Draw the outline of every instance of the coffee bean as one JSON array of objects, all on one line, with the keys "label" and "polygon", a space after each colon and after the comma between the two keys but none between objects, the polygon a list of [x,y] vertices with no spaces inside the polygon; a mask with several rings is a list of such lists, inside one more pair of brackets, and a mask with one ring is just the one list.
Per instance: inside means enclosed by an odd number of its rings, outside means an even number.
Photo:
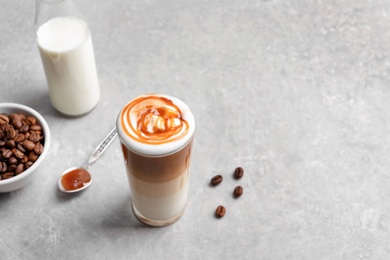
[{"label": "coffee bean", "polygon": [[221,183],[223,179],[224,178],[220,175],[217,175],[213,177],[210,182],[212,186],[215,186]]},{"label": "coffee bean", "polygon": [[33,150],[35,146],[34,142],[33,142],[29,140],[24,140],[23,142],[23,146],[26,150],[31,151]]},{"label": "coffee bean", "polygon": [[17,149],[16,148],[15,152],[12,153],[16,156],[14,157],[17,157],[19,159],[23,159],[24,155],[25,154],[21,151]]},{"label": "coffee bean", "polygon": [[25,132],[29,131],[29,125],[25,124],[27,125],[23,125],[19,130],[21,133],[27,133]]},{"label": "coffee bean", "polygon": [[237,167],[234,172],[234,177],[235,179],[239,179],[243,177],[244,173],[244,169],[241,167]]},{"label": "coffee bean", "polygon": [[236,186],[238,187],[235,187],[233,194],[234,197],[236,198],[240,197],[243,193],[243,188],[240,186]]},{"label": "coffee bean", "polygon": [[7,164],[4,162],[0,162],[0,172],[4,173],[5,172],[7,171]]},{"label": "coffee bean", "polygon": [[24,155],[22,159],[20,159],[20,162],[24,163],[28,162],[28,156]]},{"label": "coffee bean", "polygon": [[40,137],[40,133],[36,132],[30,132],[30,135],[28,139],[35,143],[39,142],[41,135]]},{"label": "coffee bean", "polygon": [[12,165],[8,165],[8,167],[7,171],[10,172],[14,172],[16,170],[17,166],[16,164]]},{"label": "coffee bean", "polygon": [[218,219],[219,218],[225,217],[224,216],[226,212],[226,208],[224,206],[220,205],[216,208],[215,215]]},{"label": "coffee bean", "polygon": [[24,141],[25,137],[25,135],[23,134],[18,134],[14,139],[15,142],[18,143]]},{"label": "coffee bean", "polygon": [[24,166],[21,162],[20,164],[18,164],[17,168],[15,170],[15,175],[17,175],[23,172],[24,170]]},{"label": "coffee bean", "polygon": [[13,114],[8,115],[10,122],[16,119],[20,119],[20,117],[17,113],[13,113]]},{"label": "coffee bean", "polygon": [[11,165],[16,165],[18,161],[16,157],[12,156],[8,159],[8,164]]},{"label": "coffee bean", "polygon": [[33,151],[29,153],[28,157],[29,161],[35,162],[37,160],[38,156],[35,152],[33,152]]},{"label": "coffee bean", "polygon": [[28,116],[26,121],[28,125],[35,125],[36,123],[36,118],[32,117],[33,116]]},{"label": "coffee bean", "polygon": [[1,174],[1,179],[3,180],[11,178],[15,175],[14,174],[13,172],[7,172],[3,174]]},{"label": "coffee bean", "polygon": [[6,143],[6,147],[10,148],[14,148],[16,145],[15,146],[15,141],[11,139],[12,140],[8,140]]},{"label": "coffee bean", "polygon": [[34,163],[31,161],[27,161],[24,165],[26,170],[30,167],[32,167],[30,166]]},{"label": "coffee bean", "polygon": [[20,117],[22,121],[25,121],[26,120],[26,116],[23,114],[19,114]]},{"label": "coffee bean", "polygon": [[2,153],[2,158],[7,159],[11,157],[12,155],[12,151],[8,149],[5,149]]},{"label": "coffee bean", "polygon": [[40,125],[31,125],[30,128],[30,130],[35,131],[41,131],[42,129]]},{"label": "coffee bean", "polygon": [[43,142],[42,127],[38,124],[35,117],[15,113],[10,115],[0,114],[0,180],[9,178],[21,173],[32,165],[43,151]]},{"label": "coffee bean", "polygon": [[4,115],[5,114],[0,114],[0,119],[5,123],[9,123],[9,119],[8,116]]},{"label": "coffee bean", "polygon": [[12,126],[13,124],[14,128],[18,129],[21,128],[23,124],[20,118],[18,119],[14,119],[12,122]]},{"label": "coffee bean", "polygon": [[16,132],[13,126],[9,125],[8,126],[6,130],[7,137],[10,139],[14,139],[16,135]]},{"label": "coffee bean", "polygon": [[38,144],[37,142],[34,148],[34,152],[38,155],[42,154],[43,150],[43,148],[44,148],[42,144],[38,142]]},{"label": "coffee bean", "polygon": [[17,146],[17,149],[24,153],[26,152],[26,151],[22,144],[20,142]]}]

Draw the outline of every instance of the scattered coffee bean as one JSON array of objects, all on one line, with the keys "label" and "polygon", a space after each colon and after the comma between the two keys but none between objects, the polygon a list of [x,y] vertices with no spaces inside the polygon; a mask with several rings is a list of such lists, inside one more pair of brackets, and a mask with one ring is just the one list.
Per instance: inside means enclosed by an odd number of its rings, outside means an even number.
[{"label": "scattered coffee bean", "polygon": [[[218,218],[223,218],[226,213],[226,209],[224,206],[220,205],[216,208],[215,213],[215,217]],[[244,173],[244,169],[241,167],[237,167],[234,171],[233,177],[236,179],[239,179],[243,177]],[[216,175],[211,179],[210,184],[213,186],[219,185],[222,181],[223,179],[222,175]],[[236,198],[237,198],[241,197],[243,193],[243,189],[242,186],[236,186],[234,189],[233,193],[233,197]]]},{"label": "scattered coffee bean", "polygon": [[0,180],[8,179],[21,173],[30,167],[38,158],[43,151],[44,147],[44,141],[42,132],[42,128],[37,122],[36,118],[32,116],[27,116],[17,113],[11,114],[0,114]]},{"label": "scattered coffee bean", "polygon": [[234,172],[234,177],[235,179],[239,179],[243,177],[244,173],[244,169],[241,167],[237,167]]},{"label": "scattered coffee bean", "polygon": [[224,206],[220,205],[216,208],[215,215],[218,219],[219,218],[225,217],[224,216],[226,212],[226,208]]},{"label": "scattered coffee bean", "polygon": [[238,187],[235,187],[233,194],[234,197],[236,198],[240,197],[243,193],[243,188],[240,186],[236,186]]},{"label": "scattered coffee bean", "polygon": [[210,184],[213,186],[215,186],[221,183],[223,179],[224,178],[220,175],[217,175],[215,176],[211,179]]}]

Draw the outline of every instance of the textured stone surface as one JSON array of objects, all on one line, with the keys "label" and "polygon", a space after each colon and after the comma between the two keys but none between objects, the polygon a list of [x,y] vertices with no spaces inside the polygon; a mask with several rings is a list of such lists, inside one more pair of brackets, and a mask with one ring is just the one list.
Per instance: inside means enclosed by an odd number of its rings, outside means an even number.
[{"label": "textured stone surface", "polygon": [[[390,130],[390,2],[375,0],[318,1],[312,0],[287,1],[283,0],[256,1],[212,0],[122,1],[80,0],[79,4],[86,15],[92,30],[102,95],[99,105],[90,113],[80,118],[67,118],[57,113],[50,105],[45,79],[33,32],[34,1],[13,0],[2,3],[0,10],[0,102],[15,102],[28,105],[39,111],[47,120],[52,132],[51,151],[32,184],[18,191],[0,195],[0,259],[318,259],[389,259],[390,255]],[[62,170],[84,163],[90,153],[113,126],[120,108],[133,97],[148,92],[158,92],[176,96],[188,103],[197,119],[197,128],[187,211],[180,221],[166,228],[149,228],[137,222],[130,209],[130,196],[118,139],[93,167],[94,182],[85,192],[75,195],[61,194],[55,185]],[[244,166],[246,176],[238,181],[231,177],[236,166]],[[209,187],[209,181],[215,174],[222,174],[225,180],[218,187]],[[228,209],[224,218],[214,219],[214,210],[221,203]],[[244,194],[238,200],[232,197],[233,188],[238,185],[244,187]]]}]

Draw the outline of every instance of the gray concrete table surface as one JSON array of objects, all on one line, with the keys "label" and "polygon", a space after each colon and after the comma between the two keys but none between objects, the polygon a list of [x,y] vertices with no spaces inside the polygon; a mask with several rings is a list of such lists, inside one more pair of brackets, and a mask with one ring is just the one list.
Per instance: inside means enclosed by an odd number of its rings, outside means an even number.
[{"label": "gray concrete table surface", "polygon": [[[85,14],[91,27],[102,95],[98,105],[90,114],[75,118],[64,117],[55,111],[49,101],[47,88],[33,30],[35,1],[7,0],[0,3],[0,102],[15,102],[30,106],[38,111],[47,119],[52,135],[50,153],[31,184],[16,192],[0,194],[0,259],[389,259],[390,255],[390,19],[390,1],[343,0],[339,1],[289,0],[198,0],[127,1],[79,0],[79,5]],[[186,213],[176,224],[162,228],[151,228],[138,223],[130,209],[130,195],[118,139],[93,167],[94,183],[84,192],[73,196],[59,192],[56,182],[62,171],[73,165],[81,165],[100,141],[113,126],[120,108],[128,101],[138,95],[153,92],[175,95],[189,104],[198,122],[191,168],[189,198]],[[237,165],[245,168],[245,177],[239,181],[232,179],[232,172]],[[224,175],[224,182],[216,188],[209,187],[210,178],[217,174]],[[214,218],[214,210],[220,204],[225,205],[228,211],[223,219]],[[231,196],[236,184],[244,188],[244,195],[237,200]]]}]

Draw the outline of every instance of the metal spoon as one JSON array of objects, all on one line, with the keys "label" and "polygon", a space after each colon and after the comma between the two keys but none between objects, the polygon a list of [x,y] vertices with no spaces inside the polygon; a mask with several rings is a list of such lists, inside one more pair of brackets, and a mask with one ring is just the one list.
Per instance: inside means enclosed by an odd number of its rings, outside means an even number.
[{"label": "metal spoon", "polygon": [[[87,188],[91,184],[92,180],[91,174],[88,172],[91,166],[103,153],[109,145],[110,145],[117,135],[115,126],[110,132],[96,148],[90,156],[86,164],[80,168],[74,167],[67,169],[58,180],[58,185],[60,190],[67,193],[71,193],[78,192]],[[63,178],[69,177],[69,174],[76,175],[78,176],[71,180],[73,185],[72,189],[66,189],[62,182]]]}]

